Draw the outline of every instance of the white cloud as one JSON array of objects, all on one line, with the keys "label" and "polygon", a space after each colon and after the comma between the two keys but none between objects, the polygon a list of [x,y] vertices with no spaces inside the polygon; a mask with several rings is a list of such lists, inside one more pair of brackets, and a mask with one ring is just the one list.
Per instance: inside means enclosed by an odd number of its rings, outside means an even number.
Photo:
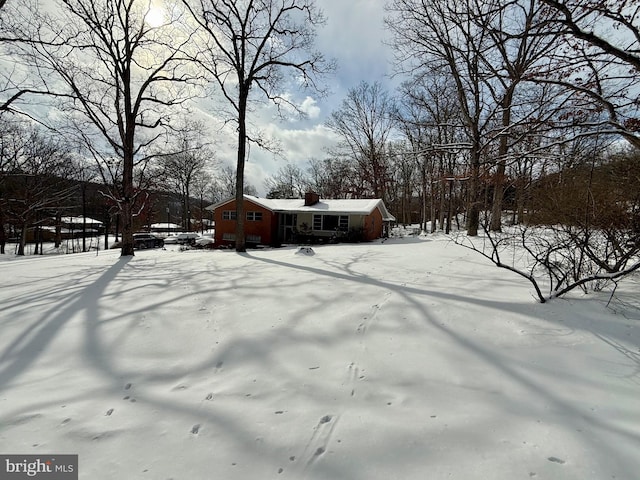
[{"label": "white cloud", "polygon": [[317,119],[320,115],[321,110],[316,101],[311,97],[307,96],[300,106],[300,109],[307,115],[309,119]]},{"label": "white cloud", "polygon": [[309,160],[313,158],[323,158],[326,154],[326,148],[335,145],[337,139],[334,133],[322,124],[314,125],[308,128],[301,128],[297,129],[285,128],[280,124],[272,123],[265,127],[264,133],[279,142],[282,149],[282,156],[276,156],[272,153],[260,149],[255,146],[251,147],[250,156],[245,168],[246,181],[256,187],[260,195],[265,195],[264,183],[267,178],[273,175],[287,162],[295,164],[303,170],[307,170]]}]

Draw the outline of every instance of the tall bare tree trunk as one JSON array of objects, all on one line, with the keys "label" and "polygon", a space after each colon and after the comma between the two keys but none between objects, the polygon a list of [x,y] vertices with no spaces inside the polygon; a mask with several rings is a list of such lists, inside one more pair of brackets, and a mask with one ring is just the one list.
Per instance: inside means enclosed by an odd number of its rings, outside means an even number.
[{"label": "tall bare tree trunk", "polygon": [[0,208],[0,254],[5,254],[6,236],[4,218],[2,208]]},{"label": "tall bare tree trunk", "polygon": [[507,90],[502,101],[502,130],[499,141],[498,156],[498,161],[495,182],[490,229],[492,231],[500,232],[502,223],[501,219],[504,196],[506,164],[506,158],[508,151],[508,137],[507,133],[511,123],[511,114],[513,97],[515,85],[511,85]]},{"label": "tall bare tree trunk", "polygon": [[21,231],[20,238],[18,246],[17,255],[22,256],[26,255],[25,254],[25,247],[27,231],[27,225],[26,221],[22,223],[21,227]]},{"label": "tall bare tree trunk", "polygon": [[247,141],[246,120],[246,113],[249,90],[249,86],[242,84],[239,89],[239,91],[238,141],[237,168],[236,173],[236,233],[235,246],[236,252],[246,252],[246,247],[244,216],[244,173],[246,157],[246,145]]},{"label": "tall bare tree trunk", "polygon": [[479,148],[480,142],[479,133],[475,136],[471,150],[471,173],[469,181],[468,199],[467,234],[469,236],[477,236],[480,223],[480,204],[479,200],[480,186],[480,153]]}]

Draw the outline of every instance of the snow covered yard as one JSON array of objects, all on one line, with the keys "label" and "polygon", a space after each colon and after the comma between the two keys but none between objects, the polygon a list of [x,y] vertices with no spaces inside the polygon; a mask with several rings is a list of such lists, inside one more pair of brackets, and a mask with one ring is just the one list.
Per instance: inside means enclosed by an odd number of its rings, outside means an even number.
[{"label": "snow covered yard", "polygon": [[[607,294],[556,300],[542,306],[534,301],[529,284],[442,237],[393,239],[369,244],[313,246],[315,255],[299,255],[296,248],[255,250],[242,255],[229,251],[145,250],[130,259],[120,259],[118,251],[23,259],[0,262],[0,453],[79,453],[81,479],[235,480],[270,479],[420,480],[425,479],[517,479],[634,480],[640,477],[640,310],[615,301],[616,313],[606,307]],[[621,298],[640,298],[638,277],[620,285]]]}]

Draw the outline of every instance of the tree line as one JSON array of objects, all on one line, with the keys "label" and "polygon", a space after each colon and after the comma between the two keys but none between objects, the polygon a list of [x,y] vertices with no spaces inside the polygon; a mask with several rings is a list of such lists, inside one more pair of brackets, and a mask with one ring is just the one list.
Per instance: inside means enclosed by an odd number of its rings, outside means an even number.
[{"label": "tree line", "polygon": [[[0,118],[0,253],[4,253],[8,235],[17,240],[17,254],[24,255],[27,238],[35,244],[35,254],[39,253],[38,239],[42,239],[42,228],[47,227],[56,231],[55,246],[59,247],[64,217],[88,217],[102,222],[108,232],[114,229],[118,240],[122,232],[121,213],[118,203],[122,190],[122,164],[115,158],[102,163],[87,162],[69,138],[19,118]],[[179,148],[169,154],[160,155],[152,162],[134,170],[135,192],[133,225],[136,230],[147,228],[153,221],[177,224],[184,230],[205,228],[210,215],[205,211],[205,207],[235,194],[235,173],[228,167],[211,170],[210,166],[216,164],[215,152],[202,139],[199,125],[193,124],[178,137]],[[79,229],[75,233],[82,238],[81,251],[86,251],[85,234]],[[108,235],[104,246],[108,249]]]},{"label": "tree line", "polygon": [[[450,1],[389,0],[385,20],[395,54],[394,71],[402,83],[396,92],[387,92],[380,83],[364,81],[350,89],[341,106],[325,122],[340,140],[323,158],[311,159],[305,172],[298,164],[287,164],[266,183],[271,196],[296,196],[309,187],[326,197],[382,197],[401,221],[450,230],[453,223],[463,227],[470,238],[486,227],[489,232],[501,232],[507,208],[512,223],[521,224],[538,208],[546,177],[590,164],[591,172],[620,155],[623,139],[631,159],[640,145],[637,94],[635,88],[640,70],[637,12],[630,2],[607,0],[475,0]],[[250,143],[270,149],[269,141],[251,123],[251,105],[257,101],[273,102],[283,112],[300,109],[285,93],[292,83],[323,92],[322,78],[336,66],[313,48],[313,36],[325,19],[313,0],[169,0],[159,22],[149,20],[154,4],[148,0],[57,0],[55,9],[44,8],[31,0],[15,0],[1,7],[0,42],[16,67],[4,75],[2,113],[18,112],[39,118],[29,107],[34,98],[47,98],[55,108],[65,134],[79,140],[113,188],[109,193],[123,218],[123,255],[133,255],[132,225],[144,180],[165,158],[184,159],[188,165],[199,163],[203,146],[188,135],[194,128],[182,119],[191,100],[210,98],[213,89],[221,100],[212,107],[220,118],[237,126],[237,168],[219,175],[229,180],[238,202],[236,250],[244,251],[243,220],[244,164]],[[634,212],[633,195],[628,194],[626,210]]]},{"label": "tree line", "polygon": [[[244,167],[248,142],[267,145],[267,141],[251,130],[247,115],[253,101],[265,99],[278,105],[297,108],[281,91],[288,78],[283,72],[297,73],[296,83],[317,88],[316,76],[332,68],[313,48],[314,27],[322,22],[322,16],[312,1],[294,0],[241,1],[217,0],[167,1],[161,11],[151,0],[59,0],[45,5],[32,0],[14,0],[2,5],[0,20],[0,42],[4,59],[12,68],[3,72],[3,100],[0,112],[25,115],[51,128],[64,129],[67,136],[80,140],[84,153],[95,160],[101,175],[117,179],[109,193],[116,205],[122,222],[122,255],[133,255],[133,220],[138,214],[137,208],[145,191],[140,178],[155,160],[172,155],[196,154],[175,140],[182,118],[190,118],[189,102],[205,98],[213,87],[223,100],[214,107],[221,121],[237,125],[237,158],[234,187],[239,199],[237,250],[244,251],[243,217]],[[37,111],[33,99],[55,110],[55,118]]]}]

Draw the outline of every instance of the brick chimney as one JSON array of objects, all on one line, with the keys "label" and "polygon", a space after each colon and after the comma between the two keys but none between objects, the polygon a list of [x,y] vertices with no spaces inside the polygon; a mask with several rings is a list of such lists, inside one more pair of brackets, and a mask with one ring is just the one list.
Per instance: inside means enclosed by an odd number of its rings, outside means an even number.
[{"label": "brick chimney", "polygon": [[304,205],[307,206],[311,206],[319,202],[320,198],[318,194],[312,191],[310,191],[305,193],[305,200]]}]

